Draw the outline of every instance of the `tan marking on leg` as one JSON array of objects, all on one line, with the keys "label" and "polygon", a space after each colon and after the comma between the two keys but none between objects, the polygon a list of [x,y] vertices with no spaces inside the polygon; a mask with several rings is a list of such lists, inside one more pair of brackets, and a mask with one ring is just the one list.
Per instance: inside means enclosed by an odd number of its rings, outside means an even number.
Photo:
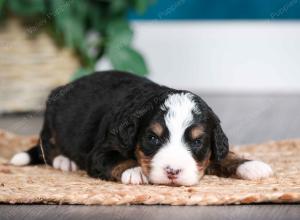
[{"label": "tan marking on leg", "polygon": [[130,168],[136,167],[137,166],[137,162],[133,160],[127,160],[125,161],[124,161],[118,164],[113,168],[111,172],[111,177],[112,175],[113,180],[119,181],[121,180],[121,176],[124,171]]},{"label": "tan marking on leg", "polygon": [[205,158],[205,159],[199,162],[197,162],[197,166],[199,174],[199,178],[201,179],[204,175],[206,170],[210,163],[210,159],[211,153],[210,151],[209,153]]},{"label": "tan marking on leg", "polygon": [[216,175],[222,177],[235,177],[236,175],[236,171],[238,166],[249,160],[239,157],[239,156],[232,152],[229,152],[228,154],[223,160],[219,161],[211,161],[206,173],[210,175]]},{"label": "tan marking on leg", "polygon": [[151,167],[151,159],[153,158],[145,156],[143,152],[140,150],[140,146],[138,145],[137,144],[136,152],[135,152],[137,160],[142,169],[142,173],[143,171],[144,175],[149,176],[150,171]]}]

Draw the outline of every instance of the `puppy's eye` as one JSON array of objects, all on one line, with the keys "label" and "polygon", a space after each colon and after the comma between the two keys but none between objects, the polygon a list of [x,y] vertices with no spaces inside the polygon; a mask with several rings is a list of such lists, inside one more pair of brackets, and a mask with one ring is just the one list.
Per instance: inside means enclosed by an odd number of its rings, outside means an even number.
[{"label": "puppy's eye", "polygon": [[162,144],[161,141],[157,136],[153,135],[149,135],[148,138],[149,143],[152,145],[156,146],[160,146]]},{"label": "puppy's eye", "polygon": [[198,147],[202,145],[202,140],[200,139],[196,139],[192,141],[191,145],[194,147]]}]

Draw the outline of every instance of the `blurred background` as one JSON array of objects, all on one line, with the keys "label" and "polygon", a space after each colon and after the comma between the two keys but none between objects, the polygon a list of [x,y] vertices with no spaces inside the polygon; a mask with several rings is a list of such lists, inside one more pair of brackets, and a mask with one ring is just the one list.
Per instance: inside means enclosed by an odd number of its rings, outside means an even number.
[{"label": "blurred background", "polygon": [[232,144],[241,144],[300,137],[300,131],[300,40],[300,0],[223,0],[94,0],[0,0],[0,112],[3,116],[0,120],[0,127],[21,134],[37,133],[41,125],[41,115],[46,97],[50,90],[57,86],[71,81],[97,70],[117,69],[129,71],[135,74],[148,77],[159,83],[176,88],[191,90],[204,98],[220,117]]}]

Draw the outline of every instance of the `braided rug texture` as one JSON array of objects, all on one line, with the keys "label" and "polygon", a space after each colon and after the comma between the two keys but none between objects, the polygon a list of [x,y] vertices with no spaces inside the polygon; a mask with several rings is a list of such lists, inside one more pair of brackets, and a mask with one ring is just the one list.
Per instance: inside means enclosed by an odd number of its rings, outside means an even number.
[{"label": "braided rug texture", "polygon": [[212,205],[235,204],[264,203],[300,203],[300,140],[288,140],[255,145],[243,146],[238,148],[232,147],[234,151],[246,157],[250,157],[263,160],[271,165],[274,171],[274,176],[267,179],[255,181],[251,181],[228,178],[221,178],[214,176],[205,176],[198,185],[190,187],[178,187],[147,185],[127,185],[90,178],[82,171],[71,173],[64,172],[56,170],[48,166],[37,166],[15,167],[7,164],[8,159],[16,152],[26,149],[32,145],[37,141],[37,137],[22,137],[0,130],[0,203],[28,203],[62,204],[109,205],[140,204],[191,205]]}]

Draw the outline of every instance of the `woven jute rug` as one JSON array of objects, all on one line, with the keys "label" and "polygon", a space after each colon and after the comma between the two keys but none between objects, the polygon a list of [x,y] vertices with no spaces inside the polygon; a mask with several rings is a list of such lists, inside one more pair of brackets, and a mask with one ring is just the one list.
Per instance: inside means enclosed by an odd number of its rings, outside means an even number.
[{"label": "woven jute rug", "polygon": [[257,159],[261,159],[271,165],[275,173],[273,177],[267,179],[256,181],[250,181],[228,178],[221,178],[214,176],[206,176],[200,181],[199,185],[191,187],[178,187],[147,185],[125,185],[118,183],[102,181],[88,177],[84,172],[67,173],[56,170],[50,167],[40,166],[14,167],[6,164],[7,160],[13,153],[27,148],[36,142],[36,137],[21,137],[0,130],[0,203],[28,203],[65,204],[84,204],[88,205],[95,204],[103,205],[146,204],[187,205],[210,205],[233,204],[266,203],[300,203],[300,140],[291,140],[265,143],[257,145],[245,146],[238,148],[233,148],[236,152],[243,155],[247,154]]}]

